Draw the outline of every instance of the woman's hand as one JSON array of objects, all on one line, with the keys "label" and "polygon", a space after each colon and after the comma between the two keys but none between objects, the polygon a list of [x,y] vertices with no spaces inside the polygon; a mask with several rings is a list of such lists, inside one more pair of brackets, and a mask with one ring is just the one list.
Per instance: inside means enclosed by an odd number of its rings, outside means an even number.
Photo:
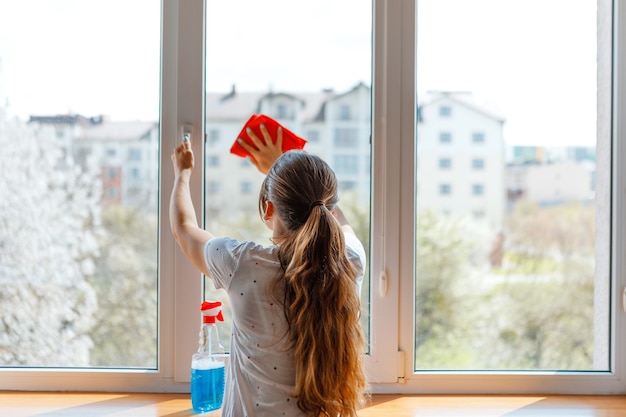
[{"label": "woman's hand", "polygon": [[258,138],[251,129],[247,129],[247,133],[254,145],[253,147],[240,138],[238,140],[239,144],[250,154],[250,160],[262,174],[267,174],[273,163],[283,154],[282,149],[283,135],[282,128],[278,127],[276,140],[274,141],[263,124],[260,127],[263,139]]},{"label": "woman's hand", "polygon": [[194,155],[190,145],[190,141],[185,141],[176,148],[171,156],[171,158],[174,168],[175,174],[175,178],[180,177],[182,173],[187,173],[187,175],[191,175],[191,172],[194,166]]}]

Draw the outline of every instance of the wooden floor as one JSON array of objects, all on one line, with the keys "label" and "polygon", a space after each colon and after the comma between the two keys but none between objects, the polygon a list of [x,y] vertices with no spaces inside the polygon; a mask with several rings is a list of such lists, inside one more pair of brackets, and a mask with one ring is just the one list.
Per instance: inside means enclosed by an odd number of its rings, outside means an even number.
[{"label": "wooden floor", "polygon": [[[407,417],[411,416],[428,417],[445,417],[449,416],[468,417],[530,416],[553,417],[557,416],[578,417],[626,417],[626,396],[484,396],[474,395],[470,396],[418,395],[414,396],[374,395],[369,405],[359,413],[359,417]],[[60,393],[0,392],[0,417],[171,417],[199,415],[193,413],[188,394]],[[202,417],[220,417],[220,412],[203,413]]]}]

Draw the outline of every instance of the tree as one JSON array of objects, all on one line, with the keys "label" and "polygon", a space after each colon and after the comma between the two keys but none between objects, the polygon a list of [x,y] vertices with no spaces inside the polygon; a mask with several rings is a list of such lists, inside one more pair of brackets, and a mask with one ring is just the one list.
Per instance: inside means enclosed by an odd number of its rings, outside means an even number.
[{"label": "tree", "polygon": [[506,250],[503,269],[496,271],[501,281],[484,298],[485,305],[490,305],[498,314],[492,314],[491,326],[487,327],[483,338],[486,342],[480,347],[485,353],[483,363],[486,368],[511,369],[536,369],[589,370],[593,368],[594,282],[594,256],[595,208],[577,203],[571,203],[549,208],[541,208],[531,202],[520,202],[508,220]]},{"label": "tree", "polygon": [[97,307],[95,292],[86,278],[94,272],[93,261],[98,254],[96,235],[99,230],[99,184],[91,174],[80,170],[62,148],[56,144],[53,133],[43,130],[38,132],[16,119],[7,120],[5,113],[0,106],[0,226],[0,354],[0,364],[12,366],[89,366],[89,350],[92,344],[88,330],[94,325],[93,314]]},{"label": "tree", "polygon": [[155,214],[145,213],[136,209],[112,204],[103,208],[102,219],[105,232],[98,239],[101,255],[96,261],[95,274],[89,279],[97,293],[99,309],[93,314],[98,325],[91,330],[90,335],[94,343],[91,353],[91,365],[111,367],[135,367],[156,368],[157,361],[157,219]]},{"label": "tree", "polygon": [[477,236],[472,230],[469,223],[461,219],[426,211],[418,214],[416,228],[416,326],[415,345],[416,369],[447,369],[472,365],[474,358],[471,342],[475,334],[472,330],[472,312],[476,311],[475,305],[477,297],[472,290],[475,277],[479,270],[481,258],[486,263],[486,256],[482,256]]}]

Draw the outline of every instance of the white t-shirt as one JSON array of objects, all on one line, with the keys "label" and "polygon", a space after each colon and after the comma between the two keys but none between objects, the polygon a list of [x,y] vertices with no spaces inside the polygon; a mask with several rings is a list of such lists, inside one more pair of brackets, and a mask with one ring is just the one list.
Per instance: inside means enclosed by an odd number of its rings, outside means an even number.
[{"label": "white t-shirt", "polygon": [[[271,285],[278,275],[280,267],[276,254],[277,246],[264,247],[248,241],[239,241],[229,238],[213,238],[205,245],[205,260],[208,271],[216,287],[227,290],[232,310],[232,327],[229,364],[227,369],[225,393],[222,411],[222,417],[299,417],[304,416],[297,406],[297,400],[292,396],[295,390],[295,365],[291,352],[287,349],[286,324],[282,307],[270,293]],[[355,235],[346,232],[345,238],[348,255],[357,272],[357,289],[360,294],[366,262],[364,248]]]}]

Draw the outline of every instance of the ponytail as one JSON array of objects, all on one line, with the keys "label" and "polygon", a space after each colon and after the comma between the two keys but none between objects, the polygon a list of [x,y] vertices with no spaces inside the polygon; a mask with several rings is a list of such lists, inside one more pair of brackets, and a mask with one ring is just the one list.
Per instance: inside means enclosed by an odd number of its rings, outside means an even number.
[{"label": "ponytail", "polygon": [[284,154],[273,166],[264,182],[259,201],[260,211],[271,200],[287,230],[278,247],[278,255],[284,274],[278,278],[275,289],[283,308],[288,327],[287,338],[294,355],[296,368],[295,394],[298,406],[307,416],[357,417],[357,410],[362,404],[366,387],[362,358],[365,343],[360,323],[360,302],[356,288],[356,272],[347,255],[344,236],[340,225],[331,212],[337,202],[336,179],[333,172],[323,160],[307,153],[293,151]]},{"label": "ponytail", "polygon": [[283,303],[289,328],[288,339],[293,349],[296,365],[296,393],[299,408],[309,416],[354,416],[362,401],[365,384],[362,367],[362,356],[364,341],[360,324],[360,302],[356,290],[356,272],[347,257],[343,233],[340,226],[327,208],[318,205],[313,208],[308,219],[293,239],[279,248],[281,261],[287,263],[284,275],[285,290]]}]

